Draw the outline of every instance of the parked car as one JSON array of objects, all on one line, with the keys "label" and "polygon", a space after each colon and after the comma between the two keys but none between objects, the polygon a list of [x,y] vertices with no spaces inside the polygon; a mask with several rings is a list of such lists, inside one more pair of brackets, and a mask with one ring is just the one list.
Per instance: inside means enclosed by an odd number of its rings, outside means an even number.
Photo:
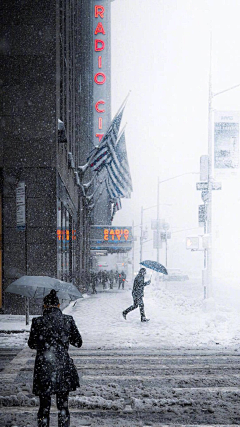
[{"label": "parked car", "polygon": [[180,269],[167,269],[168,271],[168,275],[162,275],[160,279],[162,281],[184,281],[189,280],[189,276],[181,271]]}]

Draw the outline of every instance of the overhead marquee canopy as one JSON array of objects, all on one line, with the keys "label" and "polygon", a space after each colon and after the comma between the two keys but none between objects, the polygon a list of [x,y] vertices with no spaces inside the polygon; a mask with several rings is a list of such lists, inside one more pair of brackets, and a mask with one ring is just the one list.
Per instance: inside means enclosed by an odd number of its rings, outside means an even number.
[{"label": "overhead marquee canopy", "polygon": [[111,226],[95,225],[91,226],[90,235],[90,250],[106,250],[110,253],[125,252],[131,251],[133,243],[132,228],[131,226]]}]

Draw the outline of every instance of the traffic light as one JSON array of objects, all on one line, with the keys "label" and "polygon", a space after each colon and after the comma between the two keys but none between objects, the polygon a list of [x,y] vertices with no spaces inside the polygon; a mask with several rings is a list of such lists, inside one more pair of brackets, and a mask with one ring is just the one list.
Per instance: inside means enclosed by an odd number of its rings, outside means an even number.
[{"label": "traffic light", "polygon": [[197,236],[193,236],[195,237],[187,237],[186,240],[186,249],[195,250],[199,250],[199,237]]}]

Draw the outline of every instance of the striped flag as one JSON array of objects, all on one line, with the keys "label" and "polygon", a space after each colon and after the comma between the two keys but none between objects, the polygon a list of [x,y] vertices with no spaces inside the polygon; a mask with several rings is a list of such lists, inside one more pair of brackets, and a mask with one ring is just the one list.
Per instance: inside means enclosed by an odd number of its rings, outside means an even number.
[{"label": "striped flag", "polygon": [[132,183],[128,161],[126,148],[125,135],[125,130],[124,128],[118,139],[113,153],[111,149],[112,155],[112,160],[106,164],[107,171],[109,176],[108,181],[108,188],[110,189],[109,194],[111,194],[111,192],[117,196],[120,197],[130,198],[132,190]]},{"label": "striped flag", "polygon": [[115,199],[119,198],[120,197],[125,197],[118,188],[112,181],[109,177],[107,178],[106,183],[107,189],[111,202],[114,203]]},{"label": "striped flag", "polygon": [[112,121],[107,131],[103,137],[98,147],[94,148],[90,154],[88,159],[89,165],[94,171],[100,171],[107,163],[111,161],[112,155],[115,150],[115,147],[122,118],[127,99],[127,97]]}]

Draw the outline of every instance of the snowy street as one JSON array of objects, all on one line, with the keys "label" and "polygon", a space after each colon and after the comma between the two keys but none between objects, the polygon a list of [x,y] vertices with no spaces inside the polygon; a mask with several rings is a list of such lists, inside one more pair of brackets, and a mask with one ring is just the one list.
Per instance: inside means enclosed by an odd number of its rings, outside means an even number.
[{"label": "snowy street", "polygon": [[[64,312],[73,316],[83,337],[83,347],[79,349],[71,348],[71,354],[78,369],[80,377],[81,388],[70,394],[71,426],[118,426],[229,425],[240,425],[239,399],[240,395],[240,376],[239,371],[240,349],[240,336],[238,292],[238,285],[214,285],[215,298],[207,302],[203,300],[202,287],[199,281],[167,283],[165,290],[162,283],[159,290],[154,282],[145,289],[145,302],[146,314],[151,320],[146,324],[141,323],[138,309],[129,314],[125,321],[121,314],[123,309],[132,303],[131,289],[98,290],[97,295],[88,295],[67,307]],[[14,359],[5,364],[2,373],[0,426],[30,427],[35,425],[38,400],[31,393],[32,376],[35,353],[26,346],[27,332],[15,334],[1,334],[1,349],[13,348],[17,351],[22,349]],[[15,325],[13,316],[2,315],[1,320],[1,330],[25,330],[24,316],[19,316]],[[52,426],[56,426],[56,407],[52,406]]]},{"label": "snowy street", "polygon": [[[81,388],[76,392],[71,393],[70,404],[72,418],[71,427],[83,426],[141,426],[206,425],[239,425],[240,421],[239,406],[239,398],[240,394],[238,369],[239,363],[239,354],[229,352],[193,351],[152,351],[148,350],[142,351],[116,350],[112,351],[92,350],[72,350],[72,356],[81,376]],[[33,352],[28,350],[23,352],[18,356],[19,366],[15,365],[14,361],[3,373],[2,393],[8,393],[8,397],[2,397],[1,420],[1,427],[6,426],[30,427],[35,425],[37,406],[37,399],[31,395],[30,388],[34,356]],[[56,407],[52,407],[52,426],[56,427]]]},{"label": "snowy street", "polygon": [[[125,321],[122,316],[122,311],[132,304],[131,287],[131,281],[127,282],[124,290],[115,288],[103,290],[102,286],[98,286],[96,295],[91,295],[91,287],[88,295],[84,293],[84,298],[71,303],[63,312],[73,316],[83,337],[83,349],[91,348],[98,349],[127,348],[131,349],[148,347],[157,349],[168,348],[208,348],[215,349],[216,347],[238,349],[240,348],[240,287],[237,280],[230,282],[226,280],[216,280],[213,290],[214,298],[207,300],[203,300],[203,288],[200,280],[191,280],[184,282],[171,282],[157,286],[154,276],[151,285],[146,287],[144,300],[146,315],[151,320],[147,325],[140,322],[139,308],[130,313]],[[26,328],[24,316],[1,315],[0,320],[0,330],[30,330],[30,325]],[[18,334],[6,334],[1,340],[0,345],[15,347],[23,346],[28,335],[27,333]]]}]

